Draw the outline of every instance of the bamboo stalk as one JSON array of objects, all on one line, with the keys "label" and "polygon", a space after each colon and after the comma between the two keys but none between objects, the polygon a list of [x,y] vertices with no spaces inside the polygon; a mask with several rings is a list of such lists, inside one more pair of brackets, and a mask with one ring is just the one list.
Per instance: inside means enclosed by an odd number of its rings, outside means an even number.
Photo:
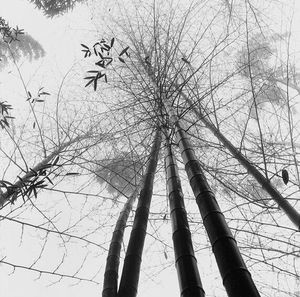
[{"label": "bamboo stalk", "polygon": [[193,112],[218,139],[230,152],[236,159],[254,178],[271,197],[286,214],[294,225],[300,230],[300,215],[298,211],[287,201],[264,175],[240,152],[237,149],[220,131],[220,130],[216,128],[214,124],[210,122],[204,114],[200,110],[195,108],[192,104],[191,100],[182,92],[180,93],[185,99],[192,107]]},{"label": "bamboo stalk", "polygon": [[217,263],[223,280],[223,284],[229,297],[259,297],[260,295],[244,262],[237,246],[237,244],[226,222],[213,193],[208,184],[200,164],[196,157],[185,130],[181,126],[178,120],[175,123],[178,141],[186,171],[202,217],[204,225],[208,234]]},{"label": "bamboo stalk", "polygon": [[142,253],[146,234],[149,212],[153,189],[154,177],[156,170],[161,142],[161,132],[159,128],[157,129],[150,155],[149,163],[148,163],[140,194],[132,229],[128,245],[124,262],[118,294],[119,297],[136,297],[140,270],[142,258]]},{"label": "bamboo stalk", "polygon": [[197,261],[194,255],[194,251],[184,203],[184,199],[183,195],[175,157],[172,151],[171,145],[167,136],[166,139],[166,149],[165,166],[167,181],[167,194],[169,198],[170,210],[170,218],[171,216],[173,235],[172,234],[175,256],[175,260],[181,295],[183,297],[204,297],[205,295],[201,281],[197,265]]},{"label": "bamboo stalk", "polygon": [[110,244],[108,255],[106,262],[106,266],[104,276],[104,282],[103,286],[102,297],[117,297],[118,276],[119,264],[121,247],[123,239],[124,231],[131,210],[139,189],[140,188],[136,187],[135,191],[129,198],[124,205],[121,211],[113,232],[112,238]]}]

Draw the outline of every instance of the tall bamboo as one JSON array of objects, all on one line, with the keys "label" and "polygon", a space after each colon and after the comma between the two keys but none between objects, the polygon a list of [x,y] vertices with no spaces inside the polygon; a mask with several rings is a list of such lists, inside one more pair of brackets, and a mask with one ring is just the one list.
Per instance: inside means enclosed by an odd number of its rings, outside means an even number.
[{"label": "tall bamboo", "polygon": [[227,293],[229,297],[259,297],[260,295],[244,262],[237,246],[237,244],[226,222],[213,193],[208,184],[200,164],[196,157],[193,149],[186,132],[181,126],[178,120],[175,121],[176,133],[186,171],[200,211],[202,219],[210,240],[212,247]]},{"label": "tall bamboo", "polygon": [[[170,118],[171,124],[175,126],[176,134],[187,174],[196,199],[197,204],[205,227],[208,234],[217,263],[223,280],[223,284],[227,292],[229,297],[259,297],[260,295],[244,262],[237,246],[237,244],[228,226],[216,200],[207,182],[199,162],[196,158],[194,151],[188,139],[186,132],[181,128],[178,120],[172,107],[167,100],[164,100],[164,106]],[[151,67],[146,68],[144,64],[141,60],[141,64],[151,79],[154,87],[158,89],[153,72]],[[182,93],[185,97],[185,99],[189,99]]]},{"label": "tall bamboo", "polygon": [[300,215],[298,211],[287,201],[264,175],[233,145],[220,131],[214,124],[210,122],[200,109],[195,108],[190,99],[182,91],[181,94],[184,98],[190,105],[194,113],[230,152],[235,158],[256,180],[279,206],[286,214],[294,225],[300,230]]},{"label": "tall bamboo", "polygon": [[149,211],[153,189],[154,176],[156,171],[161,141],[161,133],[160,128],[157,128],[148,163],[140,194],[132,228],[124,262],[118,294],[119,297],[136,297],[137,292],[142,254],[146,233]]},{"label": "tall bamboo", "polygon": [[104,276],[104,282],[103,286],[102,297],[117,297],[118,276],[120,253],[123,239],[124,231],[131,210],[134,202],[137,196],[139,189],[137,186],[135,190],[126,202],[123,207],[121,211],[113,232],[112,238],[110,243]]},{"label": "tall bamboo", "polygon": [[169,198],[170,210],[170,215],[172,223],[173,236],[172,234],[175,256],[175,262],[179,281],[181,296],[184,297],[204,297],[205,295],[197,266],[197,261],[194,255],[193,245],[185,208],[183,195],[175,157],[172,151],[171,145],[168,137],[166,137],[166,149],[165,166],[167,181],[167,193]]}]

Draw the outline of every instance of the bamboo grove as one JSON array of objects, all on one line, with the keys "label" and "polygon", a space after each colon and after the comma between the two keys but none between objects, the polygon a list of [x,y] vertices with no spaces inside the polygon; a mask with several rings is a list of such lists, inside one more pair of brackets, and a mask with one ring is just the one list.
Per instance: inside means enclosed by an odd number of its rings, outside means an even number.
[{"label": "bamboo grove", "polygon": [[[217,88],[231,78],[231,74],[215,86],[211,86],[207,93],[195,94],[195,86],[190,84],[198,84],[197,74],[205,67],[205,58],[199,68],[193,67],[190,61],[193,54],[193,48],[189,57],[183,59],[186,49],[181,49],[177,42],[182,42],[189,13],[195,9],[191,4],[175,34],[171,24],[165,24],[158,10],[154,6],[153,11],[150,37],[144,35],[144,29],[148,24],[138,24],[136,29],[130,19],[123,27],[123,34],[128,37],[131,50],[125,65],[129,68],[129,76],[134,77],[144,91],[144,101],[140,98],[140,94],[134,94],[134,87],[125,87],[131,96],[141,104],[146,111],[152,113],[151,117],[164,135],[166,151],[165,155],[167,192],[170,206],[170,216],[172,223],[175,260],[181,292],[181,296],[204,296],[204,290],[200,279],[189,230],[180,182],[176,167],[176,158],[173,154],[170,139],[172,133],[175,139],[175,144],[179,147],[186,173],[192,189],[207,233],[227,292],[228,296],[260,296],[239,250],[238,245],[230,230],[213,192],[205,177],[203,168],[195,154],[194,149],[187,135],[187,131],[180,122],[185,120],[187,112],[192,112],[218,140],[261,186],[286,214],[293,224],[299,229],[300,216],[296,208],[287,201],[270,182],[267,175],[265,176],[233,145],[219,129],[217,121],[215,125],[211,120],[204,103],[205,97],[211,95],[212,89]],[[139,247],[139,258],[131,262],[133,268],[129,269],[129,259],[127,255],[132,253],[132,236],[131,234],[118,292],[116,284],[114,291],[117,296],[133,296],[137,295],[138,271],[142,255]],[[138,247],[144,243],[143,237],[135,242],[134,246]],[[218,51],[218,43],[212,51]],[[148,223],[141,224],[145,230]],[[256,99],[254,94],[254,104],[256,107]],[[144,219],[149,218],[146,213]],[[196,102],[190,98],[195,97]],[[187,110],[182,109],[183,104]],[[120,72],[120,77],[125,75]],[[219,43],[223,46],[223,40]],[[149,187],[154,186],[149,183]]]},{"label": "bamboo grove", "polygon": [[[291,52],[282,54],[281,46],[286,37],[273,34],[263,18],[264,5],[251,1],[203,1],[155,1],[151,4],[139,1],[126,5],[120,2],[103,16],[107,4],[90,2],[93,17],[98,13],[102,18],[93,18],[95,31],[90,43],[82,41],[83,60],[71,72],[79,82],[78,95],[73,85],[60,87],[61,94],[46,113],[35,103],[30,105],[30,111],[34,116],[34,142],[26,140],[29,127],[24,124],[17,141],[15,132],[6,127],[7,138],[13,143],[7,168],[14,166],[23,171],[14,182],[2,181],[0,203],[5,214],[1,220],[22,226],[22,239],[24,228],[33,228],[42,234],[39,243],[42,247],[28,265],[17,265],[3,257],[2,262],[15,270],[21,268],[65,279],[95,283],[97,294],[106,297],[129,297],[154,295],[150,287],[165,273],[172,276],[172,285],[162,282],[162,286],[171,286],[161,294],[173,294],[178,286],[177,294],[183,297],[226,296],[232,297],[285,296],[299,296],[299,238],[300,220],[298,156],[298,128],[296,118],[299,95],[297,67],[291,63]],[[58,247],[55,268],[42,269],[38,266],[48,252],[52,235]],[[67,262],[72,267],[72,256],[81,258],[73,272],[68,272]],[[23,152],[31,157],[31,146],[37,150],[29,166]],[[73,246],[82,244],[78,255]],[[52,199],[43,199],[46,192]],[[10,155],[1,147],[2,154]],[[15,161],[17,153],[21,161]]]}]

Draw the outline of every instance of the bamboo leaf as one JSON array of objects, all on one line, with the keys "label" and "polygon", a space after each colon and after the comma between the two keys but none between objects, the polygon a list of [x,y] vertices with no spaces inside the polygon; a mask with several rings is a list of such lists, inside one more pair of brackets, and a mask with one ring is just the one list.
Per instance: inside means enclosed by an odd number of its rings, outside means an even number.
[{"label": "bamboo leaf", "polygon": [[96,48],[94,46],[94,53],[97,57],[98,55]]},{"label": "bamboo leaf", "polygon": [[50,95],[50,93],[46,92],[43,92],[39,93],[39,95]]},{"label": "bamboo leaf", "polygon": [[94,80],[94,78],[90,80],[85,86],[86,87],[90,85]]},{"label": "bamboo leaf", "polygon": [[102,60],[99,61],[94,64],[98,66],[104,68],[105,68],[104,61]]},{"label": "bamboo leaf", "polygon": [[37,193],[36,188],[33,188],[33,190],[35,198],[37,198]]},{"label": "bamboo leaf", "polygon": [[88,51],[89,49],[89,47],[83,44],[81,44],[81,46],[87,49]]},{"label": "bamboo leaf", "polygon": [[48,176],[44,177],[53,185],[53,183],[49,177]]},{"label": "bamboo leaf", "polygon": [[289,181],[289,174],[287,170],[283,169],[282,172],[282,177],[283,181],[285,184],[286,186]]},{"label": "bamboo leaf", "polygon": [[110,47],[112,48],[114,44],[115,38],[112,38],[111,40]]},{"label": "bamboo leaf", "polygon": [[123,49],[119,55],[120,56],[121,56],[128,51],[129,47],[128,45],[125,49]]},{"label": "bamboo leaf", "polygon": [[108,51],[110,50],[110,46],[106,44],[103,44],[103,46],[107,52]]},{"label": "bamboo leaf", "polygon": [[96,91],[97,87],[97,81],[99,80],[95,79],[94,78],[94,83],[93,88],[94,86],[94,91]]},{"label": "bamboo leaf", "polygon": [[66,172],[65,176],[80,175],[79,173],[71,172],[67,173]]},{"label": "bamboo leaf", "polygon": [[183,61],[188,64],[190,64],[190,61],[186,60],[188,59],[182,58],[181,57],[182,61]]},{"label": "bamboo leaf", "polygon": [[99,56],[103,61],[104,57],[99,51],[98,53]]},{"label": "bamboo leaf", "polygon": [[123,63],[125,63],[125,60],[123,58],[119,57],[119,60]]}]

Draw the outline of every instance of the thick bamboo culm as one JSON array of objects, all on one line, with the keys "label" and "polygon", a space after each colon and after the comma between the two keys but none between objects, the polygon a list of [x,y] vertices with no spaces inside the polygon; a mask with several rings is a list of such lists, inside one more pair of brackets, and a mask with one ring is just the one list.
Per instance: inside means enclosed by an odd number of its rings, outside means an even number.
[{"label": "thick bamboo culm", "polygon": [[179,282],[181,297],[204,297],[205,295],[201,281],[197,265],[197,261],[194,255],[193,245],[185,208],[183,195],[175,157],[173,154],[171,145],[168,137],[166,137],[166,150],[165,165],[167,184],[167,194],[169,198],[170,210],[170,215],[172,224],[174,252],[175,252],[175,261]]},{"label": "thick bamboo culm", "polygon": [[209,121],[206,116],[202,113],[201,109],[197,109],[187,95],[186,96],[182,91],[181,94],[191,107],[191,109],[196,115],[205,125],[218,139],[230,152],[235,158],[253,177],[279,206],[283,210],[294,225],[300,230],[300,215],[298,211],[290,204],[288,200],[284,198],[276,188],[272,185],[271,181],[266,178],[235,146],[226,138],[214,124]]},{"label": "thick bamboo culm", "polygon": [[132,228],[128,245],[124,262],[118,294],[117,297],[134,297],[137,295],[137,291],[143,248],[146,234],[149,212],[153,189],[154,178],[157,166],[158,158],[161,142],[161,133],[160,128],[157,128],[149,159],[140,194]]},{"label": "thick bamboo culm", "polygon": [[118,279],[118,275],[120,255],[121,247],[123,239],[124,230],[126,226],[127,221],[138,191],[138,186],[134,192],[125,203],[117,221],[112,237],[109,248],[108,256],[106,262],[106,266],[104,276],[104,281],[103,286],[102,297],[116,297],[117,295]]},{"label": "thick bamboo culm", "polygon": [[198,207],[200,211],[203,222],[209,237],[216,260],[223,280],[223,284],[229,297],[259,297],[260,295],[244,262],[237,246],[237,244],[228,226],[216,200],[207,182],[200,164],[196,157],[186,132],[181,126],[178,120],[175,122],[176,130],[176,134],[181,153],[190,184],[194,193]]}]

